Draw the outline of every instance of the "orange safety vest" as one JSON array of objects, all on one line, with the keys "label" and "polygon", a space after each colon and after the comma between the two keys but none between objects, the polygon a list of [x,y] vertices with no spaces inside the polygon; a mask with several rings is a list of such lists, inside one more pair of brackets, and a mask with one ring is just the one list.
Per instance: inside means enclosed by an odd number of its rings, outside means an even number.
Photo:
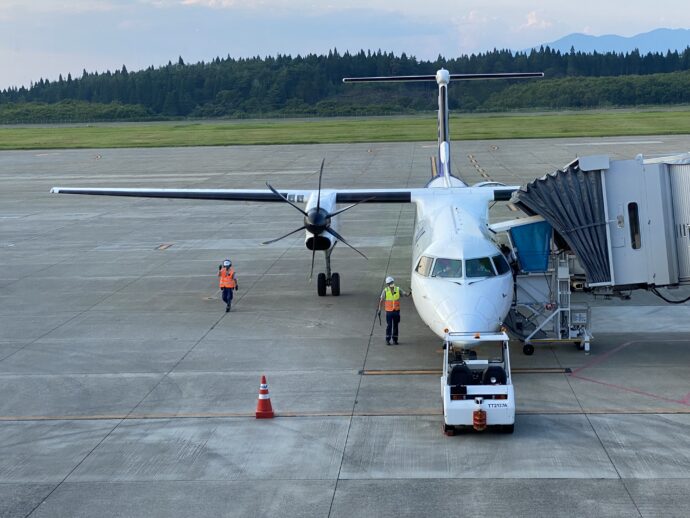
[{"label": "orange safety vest", "polygon": [[384,307],[386,312],[395,311],[400,311],[400,288],[396,286],[393,291],[388,287],[385,288],[385,305]]},{"label": "orange safety vest", "polygon": [[219,284],[220,288],[229,288],[233,289],[236,288],[235,272],[233,267],[227,268],[223,267],[218,273],[219,279]]}]

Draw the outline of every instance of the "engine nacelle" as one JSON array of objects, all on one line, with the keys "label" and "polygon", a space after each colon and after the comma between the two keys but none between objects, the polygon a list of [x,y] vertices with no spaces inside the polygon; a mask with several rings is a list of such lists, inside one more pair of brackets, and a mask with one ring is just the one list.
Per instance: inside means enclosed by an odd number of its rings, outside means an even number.
[{"label": "engine nacelle", "polygon": [[[322,190],[319,201],[317,192],[311,194],[306,204],[305,211],[310,214],[317,210],[317,201],[322,215],[327,215],[336,211],[336,193],[332,191]],[[337,239],[326,231],[316,233],[306,230],[305,245],[307,249],[322,251],[328,250],[335,246]],[[330,228],[337,230],[336,218],[328,218],[324,223]],[[305,225],[309,226],[306,220]],[[319,220],[319,218],[313,218],[312,219]]]},{"label": "engine nacelle", "polygon": [[331,248],[335,245],[336,239],[331,236],[325,232],[319,235],[315,236],[307,231],[307,235],[305,239],[305,245],[307,249],[312,250],[323,251],[327,250]]}]

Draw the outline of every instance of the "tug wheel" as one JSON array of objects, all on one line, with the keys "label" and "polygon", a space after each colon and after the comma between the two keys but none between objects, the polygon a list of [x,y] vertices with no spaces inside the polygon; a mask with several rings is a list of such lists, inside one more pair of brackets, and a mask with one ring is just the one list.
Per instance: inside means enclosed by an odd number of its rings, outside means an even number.
[{"label": "tug wheel", "polygon": [[443,427],[443,431],[446,436],[454,436],[455,434],[455,427],[453,426],[444,424]]}]

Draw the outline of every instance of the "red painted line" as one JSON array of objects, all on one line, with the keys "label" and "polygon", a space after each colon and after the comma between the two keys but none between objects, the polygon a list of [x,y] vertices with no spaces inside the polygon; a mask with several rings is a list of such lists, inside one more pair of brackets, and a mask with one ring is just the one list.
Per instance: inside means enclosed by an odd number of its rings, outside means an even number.
[{"label": "red painted line", "polygon": [[594,359],[588,363],[581,367],[574,369],[572,373],[574,375],[584,370],[592,367],[604,361],[621,350],[637,342],[633,341],[625,343],[606,353]]},{"label": "red painted line", "polygon": [[617,385],[578,375],[574,373],[569,376],[575,378],[608,387],[648,397],[654,399],[690,407],[690,394],[681,400],[677,400],[660,396],[636,389]]}]

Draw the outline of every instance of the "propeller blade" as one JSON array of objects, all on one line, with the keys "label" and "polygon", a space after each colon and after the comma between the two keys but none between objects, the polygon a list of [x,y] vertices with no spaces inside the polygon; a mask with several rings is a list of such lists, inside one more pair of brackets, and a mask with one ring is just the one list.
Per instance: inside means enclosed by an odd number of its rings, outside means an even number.
[{"label": "propeller blade", "polygon": [[340,241],[341,241],[346,245],[355,251],[363,257],[368,260],[368,258],[362,252],[358,250],[347,242],[343,237],[330,227],[328,227],[324,230],[329,233],[335,237]]},{"label": "propeller blade", "polygon": [[325,158],[323,158],[320,166],[319,177],[318,185],[317,206],[317,210],[320,209],[320,198],[321,190],[322,176],[325,160]]},{"label": "propeller blade", "polygon": [[356,206],[361,203],[367,202],[372,200],[376,198],[375,197],[372,197],[368,198],[352,204],[333,213],[329,214],[330,218],[338,215]]},{"label": "propeller blade", "polygon": [[315,255],[316,249],[314,248],[313,247],[312,252],[311,266],[309,279],[310,281],[312,280],[314,267]]},{"label": "propeller blade", "polygon": [[302,230],[306,229],[306,226],[303,226],[286,234],[278,238],[267,241],[260,243],[263,245],[267,245],[276,242],[285,238],[293,234]]},{"label": "propeller blade", "polygon": [[280,193],[267,182],[266,181],[266,186],[275,194],[281,198],[283,200],[292,206],[306,217],[307,213],[284,196]]}]

